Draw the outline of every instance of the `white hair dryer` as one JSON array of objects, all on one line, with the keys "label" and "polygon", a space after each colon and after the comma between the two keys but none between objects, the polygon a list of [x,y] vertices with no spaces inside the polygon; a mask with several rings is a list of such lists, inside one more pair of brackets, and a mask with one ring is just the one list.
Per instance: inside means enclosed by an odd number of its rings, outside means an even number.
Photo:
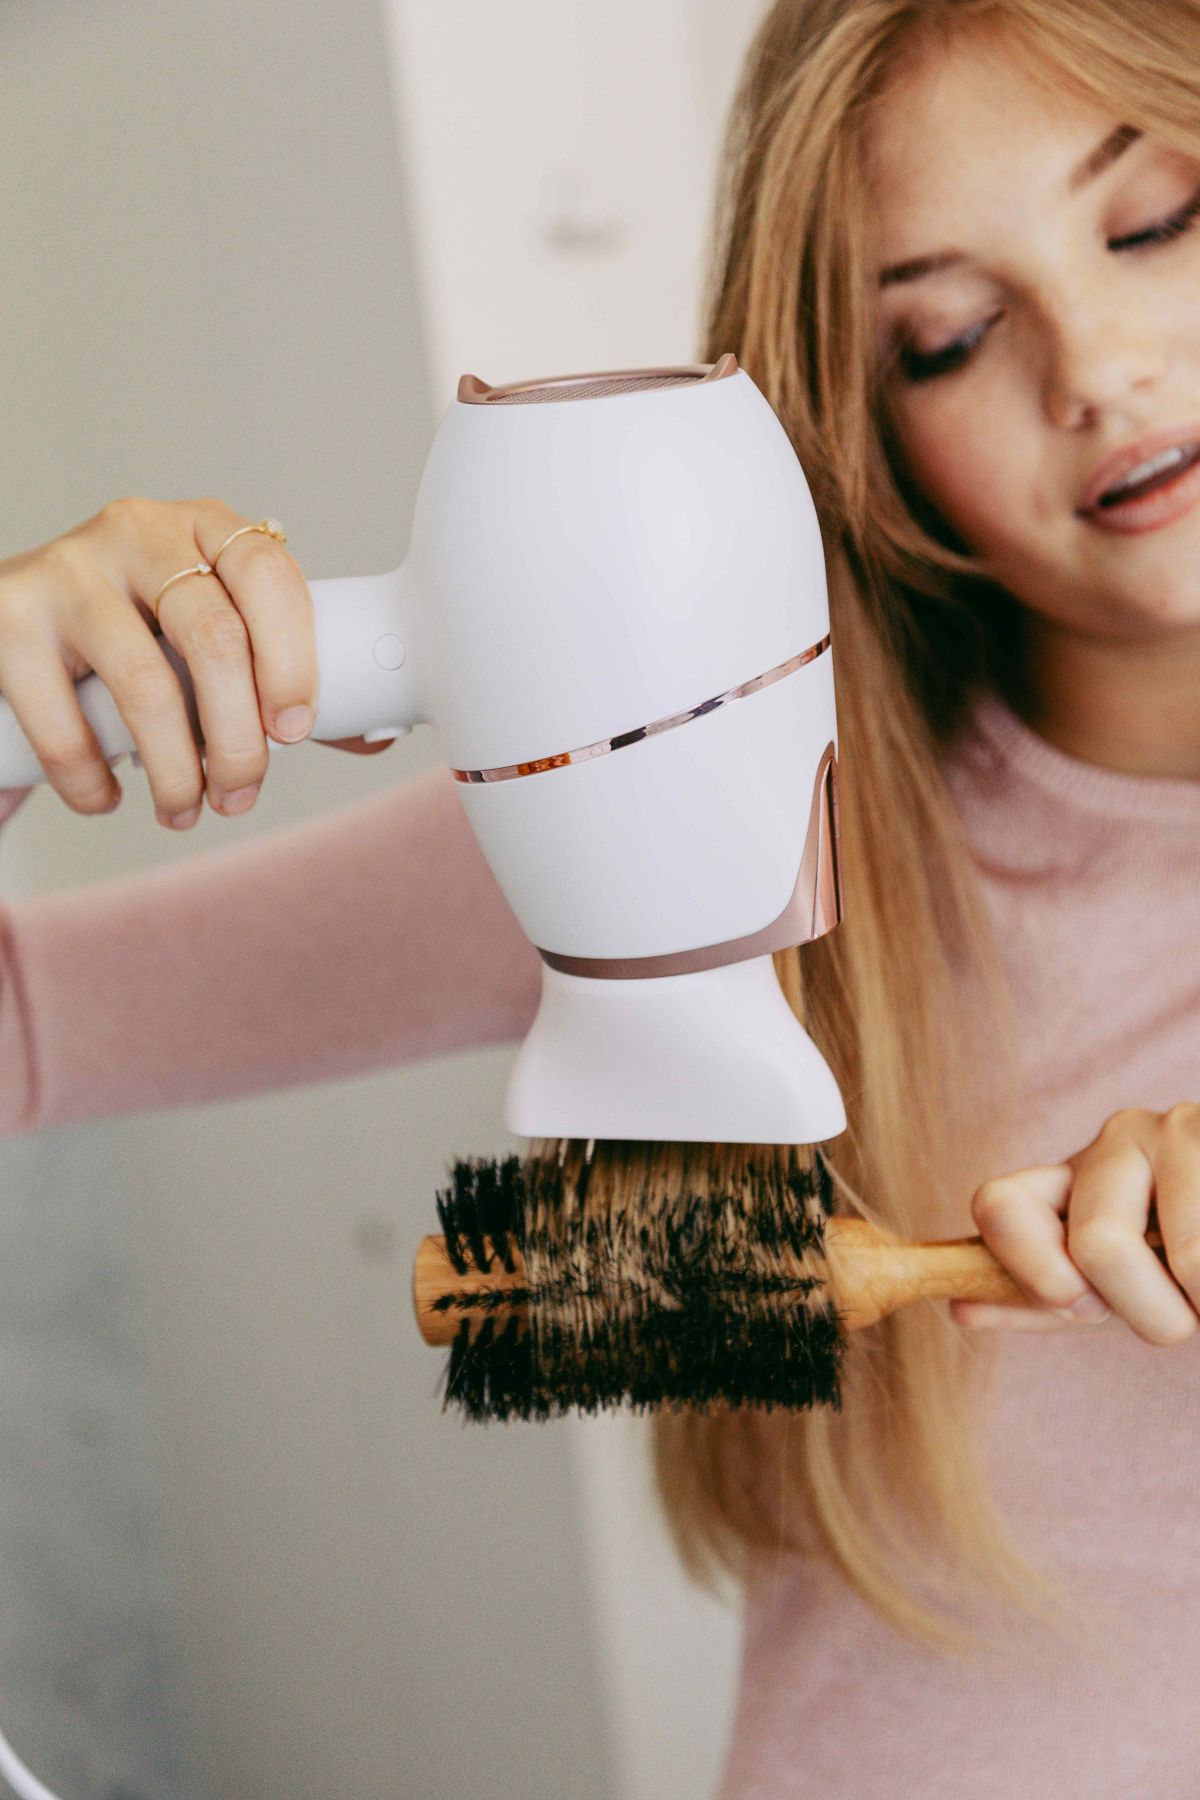
[{"label": "white hair dryer", "polygon": [[[813,1144],[841,1133],[847,1121],[834,1077],[782,994],[770,952],[816,939],[841,918],[837,801],[837,734],[823,549],[809,489],[787,434],[750,376],[727,354],[714,364],[574,374],[492,387],[466,374],[438,428],[420,481],[407,559],[387,575],[313,581],[320,681],[314,738],[394,737],[425,721],[437,725],[472,828],[519,922],[544,959],[542,1003],[512,1068],[504,1109],[507,1128],[522,1137]],[[92,675],[78,684],[81,703],[110,761],[134,747],[108,690]],[[44,775],[8,707],[0,703],[0,787],[39,781]],[[162,642],[181,682],[199,732],[186,665]]]}]

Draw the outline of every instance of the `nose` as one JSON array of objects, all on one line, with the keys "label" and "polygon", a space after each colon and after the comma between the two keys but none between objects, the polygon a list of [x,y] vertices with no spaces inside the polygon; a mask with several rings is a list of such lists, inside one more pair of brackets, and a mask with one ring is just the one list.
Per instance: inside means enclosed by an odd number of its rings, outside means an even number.
[{"label": "nose", "polygon": [[1164,343],[1155,323],[1127,292],[1102,305],[1095,295],[1078,296],[1059,309],[1054,320],[1054,346],[1046,379],[1045,410],[1054,424],[1068,429],[1095,423],[1097,419],[1128,407],[1134,412],[1165,375],[1167,360]]}]

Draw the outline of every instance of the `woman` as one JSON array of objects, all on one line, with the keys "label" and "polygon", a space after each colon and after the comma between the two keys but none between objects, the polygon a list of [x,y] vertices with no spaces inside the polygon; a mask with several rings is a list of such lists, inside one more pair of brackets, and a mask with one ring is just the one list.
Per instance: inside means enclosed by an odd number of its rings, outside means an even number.
[{"label": "woman", "polygon": [[[726,1565],[746,1580],[748,1613],[741,1702],[721,1800],[821,1794],[959,1796],[1184,1794],[1198,1759],[1200,1456],[1193,1450],[1200,1303],[1200,8],[1194,0],[778,0],[750,49],[730,133],[705,359],[734,349],[787,426],[810,480],[826,537],[837,648],[847,915],[836,933],[775,959],[793,1004],[803,1007],[848,1099],[850,1130],[830,1147],[844,1209],[912,1238],[980,1232],[1028,1297],[1021,1308],[910,1306],[850,1343],[842,1410],[655,1421],[661,1490],[684,1558],[698,1574]],[[10,1128],[192,1099],[521,1035],[537,1002],[538,970],[450,795],[450,783],[428,778],[302,831],[149,877],[7,909],[0,1090]],[[252,753],[234,728],[216,752],[218,795],[255,782],[258,731],[311,694],[302,666],[283,675],[270,643],[308,642],[298,573],[264,540],[260,599],[231,572],[226,673]],[[93,564],[135,607],[183,545],[137,575],[166,515],[143,508],[116,562],[74,548],[78,607],[94,624],[59,640],[71,674],[97,666],[129,618],[102,594],[93,595]],[[199,797],[199,772],[168,777],[165,691],[141,723],[165,818]],[[0,683],[30,728],[71,708],[64,680],[4,666]],[[311,953],[335,929],[357,954],[331,965]],[[47,583],[31,615],[46,640],[53,614]],[[1161,1259],[1145,1244],[1153,1206],[1165,1242]]]},{"label": "woman", "polygon": [[[1125,1796],[1190,1792],[1200,1745],[1196,1466],[1190,1430],[1197,1395],[1200,959],[1195,948],[1200,857],[1200,341],[1195,330],[1200,254],[1200,9],[1191,1],[780,0],[758,29],[736,102],[706,344],[736,349],[782,417],[815,488],[831,564],[843,763],[847,917],[801,958],[806,1014],[849,1099],[851,1129],[834,1145],[842,1204],[916,1238],[979,1231],[1028,1296],[1028,1308],[907,1307],[851,1345],[843,1414],[657,1421],[659,1472],[680,1547],[697,1572],[723,1561],[748,1579],[742,1695],[721,1796]],[[1166,1263],[1143,1241],[1155,1206]]]}]

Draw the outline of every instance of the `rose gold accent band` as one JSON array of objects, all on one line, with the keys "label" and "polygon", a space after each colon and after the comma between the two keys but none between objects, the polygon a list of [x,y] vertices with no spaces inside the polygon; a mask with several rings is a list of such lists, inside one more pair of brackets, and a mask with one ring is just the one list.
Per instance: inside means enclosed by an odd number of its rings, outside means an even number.
[{"label": "rose gold accent band", "polygon": [[737,939],[680,952],[641,958],[591,958],[562,955],[537,946],[543,959],[556,970],[595,979],[635,979],[685,974],[744,960],[812,941],[837,926],[842,916],[839,819],[836,752],[832,741],[823,752],[815,778],[806,839],[793,893],[781,913],[760,930]]},{"label": "rose gold accent band", "polygon": [[693,707],[579,748],[526,762],[478,770],[450,769],[454,780],[469,783],[487,783],[524,777],[584,762],[685,724],[696,718],[767,687],[816,659],[830,647],[831,637],[827,634],[822,640],[772,669]]},{"label": "rose gold accent band", "polygon": [[727,351],[715,363],[573,373],[491,386],[471,373],[464,373],[459,380],[456,397],[459,402],[478,404],[506,404],[604,397],[608,395],[687,383],[713,382],[735,374],[738,369],[735,354]]}]

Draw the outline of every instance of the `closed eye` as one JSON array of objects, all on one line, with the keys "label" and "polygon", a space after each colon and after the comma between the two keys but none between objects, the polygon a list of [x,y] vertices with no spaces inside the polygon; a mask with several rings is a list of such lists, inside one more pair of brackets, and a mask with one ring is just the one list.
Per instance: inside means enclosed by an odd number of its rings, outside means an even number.
[{"label": "closed eye", "polygon": [[[991,326],[1004,314],[998,311],[949,344],[933,352],[920,352],[910,344],[901,344],[898,353],[898,363],[907,381],[915,384],[954,372],[964,367],[983,340]],[[1108,240],[1108,249],[1117,252],[1139,254],[1177,240],[1193,229],[1200,214],[1200,188],[1184,205],[1162,220],[1135,234]]]},{"label": "closed eye", "polygon": [[963,367],[995,321],[1003,315],[998,313],[982,321],[953,342],[934,352],[921,352],[909,344],[901,344],[898,356],[899,364],[907,380],[913,383],[925,381]]},{"label": "closed eye", "polygon": [[1137,251],[1178,238],[1191,229],[1200,213],[1200,188],[1185,205],[1162,221],[1136,234],[1119,239],[1109,239],[1109,249],[1123,251]]}]

